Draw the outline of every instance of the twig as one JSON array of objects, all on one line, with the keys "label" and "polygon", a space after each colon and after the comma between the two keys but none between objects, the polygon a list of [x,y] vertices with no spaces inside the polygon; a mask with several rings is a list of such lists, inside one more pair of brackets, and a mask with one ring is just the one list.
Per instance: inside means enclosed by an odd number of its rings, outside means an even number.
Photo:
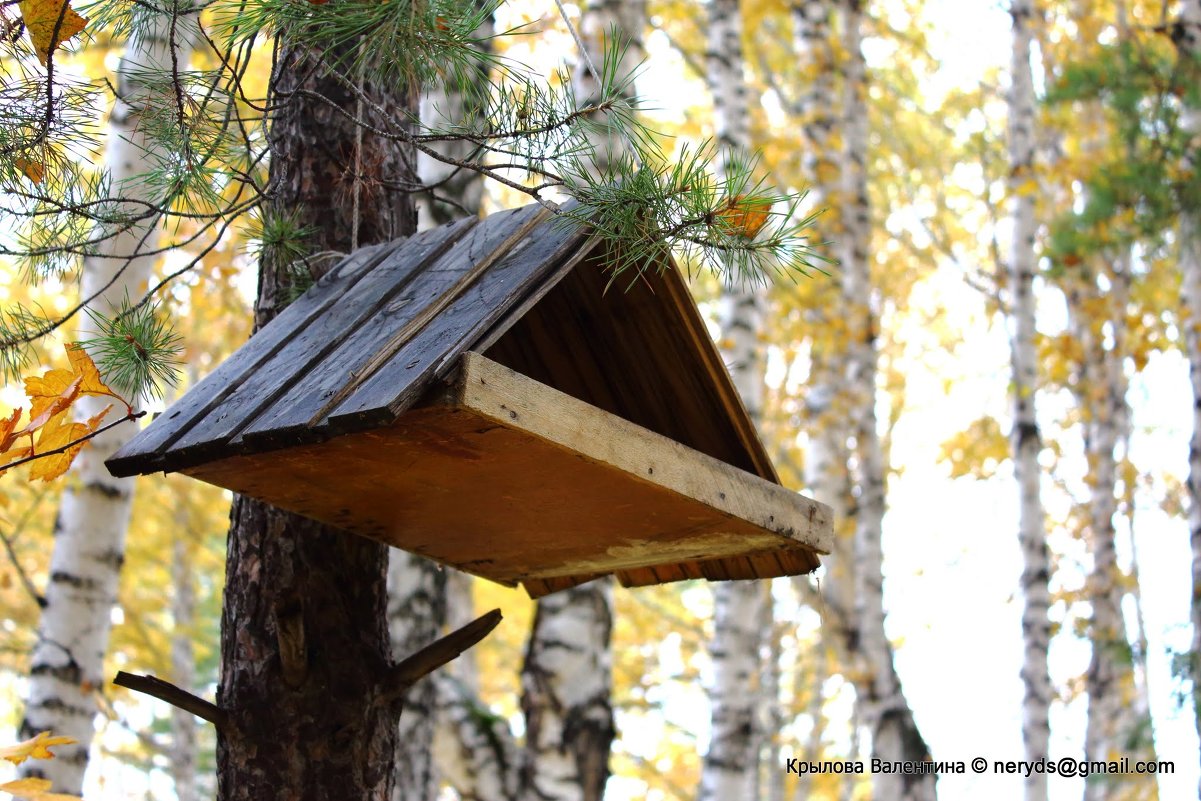
[{"label": "twig", "polygon": [[384,681],[382,700],[391,701],[408,690],[415,682],[454,659],[488,635],[502,620],[501,609],[495,609],[426,646],[393,667]]},{"label": "twig", "polygon": [[141,676],[119,671],[112,683],[156,698],[214,724],[219,729],[225,726],[228,720],[228,713],[214,704],[161,679],[153,676]]},{"label": "twig", "polygon": [[138,419],[145,415],[147,411],[143,410],[138,412],[129,412],[119,419],[106,424],[84,436],[51,450],[30,455],[4,465],[0,465],[0,470],[5,471],[38,459],[61,453],[81,444],[122,423]]},{"label": "twig", "polygon": [[[47,604],[45,597],[39,592],[18,558],[15,549],[14,539],[10,537],[0,528],[0,541],[2,541],[10,561],[22,584],[35,602],[41,608],[45,608]],[[22,530],[41,500],[46,495],[47,489],[43,488],[34,500],[26,508],[21,518],[14,527],[14,533]]]}]

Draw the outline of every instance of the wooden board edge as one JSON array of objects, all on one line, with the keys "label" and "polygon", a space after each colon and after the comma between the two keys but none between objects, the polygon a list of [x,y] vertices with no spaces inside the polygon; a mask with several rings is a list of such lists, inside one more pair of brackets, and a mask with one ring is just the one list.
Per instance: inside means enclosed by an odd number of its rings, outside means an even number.
[{"label": "wooden board edge", "polygon": [[784,537],[786,541],[823,554],[831,552],[833,538],[832,514],[829,507],[756,475],[747,472],[565,394],[473,352],[465,352],[448,399],[452,404],[502,425],[515,428],[622,472],[637,480],[651,483]]},{"label": "wooden board edge", "polygon": [[713,341],[674,259],[669,259],[667,268],[662,273],[667,305],[675,310],[685,323],[684,329],[717,388],[719,396],[753,462],[759,471],[760,476],[777,484],[781,483],[773,462],[756,430],[740,394],[734,385],[732,378],[716,345]]}]

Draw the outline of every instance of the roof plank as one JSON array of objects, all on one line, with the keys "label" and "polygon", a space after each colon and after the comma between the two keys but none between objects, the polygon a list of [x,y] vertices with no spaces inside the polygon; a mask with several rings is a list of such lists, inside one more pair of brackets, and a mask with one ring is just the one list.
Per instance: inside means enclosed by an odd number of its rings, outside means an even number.
[{"label": "roof plank", "polygon": [[379,262],[406,244],[408,240],[398,240],[357,250],[319,280],[299,298],[283,310],[271,323],[256,333],[239,349],[123,447],[105,463],[114,476],[126,476],[153,471],[164,452],[185,433],[211,413],[245,380],[274,358],[283,346],[313,322],[325,316],[329,309]]},{"label": "roof plank", "polygon": [[258,417],[269,411],[294,386],[304,383],[307,376],[326,369],[330,354],[346,339],[379,314],[380,310],[414,281],[428,265],[440,257],[475,225],[476,220],[463,220],[452,225],[422,232],[407,240],[404,246],[391,252],[340,298],[337,305],[291,336],[273,355],[271,363],[256,370],[222,401],[219,409],[195,426],[175,444],[172,450],[178,458],[191,461],[217,452]]},{"label": "roof plank", "polygon": [[371,318],[345,334],[327,354],[318,369],[310,370],[290,385],[278,401],[244,429],[234,443],[245,447],[274,447],[322,436],[319,424],[328,408],[353,391],[371,372],[374,361],[391,348],[398,337],[411,335],[429,311],[471,270],[473,258],[479,259],[511,238],[528,220],[528,206],[525,215],[504,211],[474,226],[435,261],[429,261],[400,291],[392,293]]},{"label": "roof plank", "polygon": [[564,260],[582,248],[588,233],[583,227],[567,224],[556,218],[547,218],[527,234],[519,245],[497,262],[408,341],[373,375],[329,415],[328,424],[339,430],[354,430],[391,421],[421,394],[430,375],[449,370],[453,358],[481,337],[537,284],[553,271]]}]

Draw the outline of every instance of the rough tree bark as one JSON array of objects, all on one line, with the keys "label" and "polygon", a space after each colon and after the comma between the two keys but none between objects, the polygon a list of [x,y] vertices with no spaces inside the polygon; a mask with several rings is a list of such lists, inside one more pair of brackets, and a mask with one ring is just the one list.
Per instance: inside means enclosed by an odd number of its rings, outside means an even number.
[{"label": "rough tree bark", "polygon": [[[1191,617],[1193,626],[1192,657],[1192,675],[1196,726],[1201,737],[1201,213],[1195,205],[1184,204],[1180,220],[1180,268],[1182,276],[1182,301],[1187,319],[1184,329],[1193,395],[1193,430],[1190,443],[1188,489],[1188,522],[1192,555],[1192,587]],[[1201,0],[1185,0],[1173,36],[1181,56],[1188,64],[1183,74],[1194,82],[1201,71],[1197,65],[1201,57]],[[1182,129],[1192,138],[1191,156],[1185,166],[1194,172],[1201,168],[1196,155],[1201,137],[1201,108],[1187,105],[1181,118]]]},{"label": "rough tree bark", "polygon": [[[1035,268],[1035,198],[1021,187],[1033,177],[1035,146],[1035,102],[1031,64],[1032,23],[1036,12],[1031,0],[1012,0],[1010,8],[1013,24],[1011,86],[1008,97],[1010,174],[1008,188],[1013,206],[1013,239],[1009,268],[1013,419],[1012,437],[1015,470],[1019,491],[1019,537],[1023,561],[1020,589],[1023,600],[1022,627],[1024,646],[1022,678],[1024,684],[1023,735],[1027,760],[1046,759],[1049,742],[1049,710],[1052,694],[1047,658],[1051,627],[1048,616],[1050,563],[1040,489],[1041,475],[1038,459],[1042,440],[1034,406],[1038,382],[1033,284]],[[1046,775],[1034,771],[1025,781],[1025,801],[1045,801],[1047,795]]]},{"label": "rough tree bark", "polygon": [[[768,584],[761,582],[723,582],[714,587],[714,632],[709,648],[713,677],[710,691],[711,729],[709,746],[704,759],[698,796],[701,801],[757,797],[758,761],[756,723],[764,606],[768,601]],[[750,146],[748,91],[744,75],[741,14],[737,0],[712,0],[709,6],[708,81],[713,98],[715,137],[723,150],[747,152]],[[766,313],[766,291],[733,278],[725,284],[719,303],[720,348],[734,383],[752,420],[761,428],[764,391],[764,352],[762,342]],[[718,179],[724,178],[723,158],[718,159]]]},{"label": "rough tree bark", "polygon": [[[884,624],[882,532],[885,509],[886,465],[876,419],[876,393],[878,316],[872,296],[869,263],[871,224],[867,187],[868,124],[866,67],[863,57],[861,31],[864,13],[861,0],[841,0],[847,58],[845,88],[842,213],[844,242],[841,257],[841,280],[847,324],[848,370],[846,381],[857,466],[854,478],[860,489],[855,533],[856,589],[855,595],[859,642],[870,673],[855,683],[864,721],[872,733],[873,755],[887,761],[923,761],[930,755],[902,689]],[[887,773],[873,776],[875,798],[920,801],[935,799],[935,774],[910,775]]]},{"label": "rough tree bark", "polygon": [[[218,734],[219,800],[258,801],[265,798],[390,800],[400,702],[386,699],[383,689],[391,658],[385,619],[387,547],[243,497],[236,497],[231,513],[222,630],[222,671],[217,703],[230,717]],[[352,246],[384,241],[414,232],[415,216],[409,196],[391,191],[380,181],[359,182],[361,218],[353,219],[354,163],[354,125],[336,109],[296,93],[310,89],[353,115],[356,104],[344,86],[322,68],[323,54],[297,45],[278,54],[272,96],[277,109],[270,133],[272,153],[270,182],[274,209],[316,230],[309,243],[314,251],[350,251]],[[363,130],[360,164],[370,165],[373,175],[404,186],[414,180],[400,146]],[[264,325],[283,305],[289,277],[284,265],[267,261],[260,268],[255,327]],[[367,80],[363,90],[385,113],[399,112],[416,101]]]},{"label": "rough tree bark", "polygon": [[[121,425],[95,437],[74,462],[55,523],[55,542],[31,666],[22,738],[47,730],[77,739],[78,745],[60,747],[52,762],[26,762],[21,774],[50,778],[57,793],[81,793],[97,711],[93,693],[104,684],[103,661],[107,649],[132,502],[134,478],[113,479],[103,463],[138,431],[134,425]],[[151,200],[149,188],[130,180],[148,170],[154,158],[140,127],[147,89],[138,75],[169,73],[173,61],[186,65],[190,59],[193,37],[189,18],[166,13],[150,15],[142,26],[130,33],[117,73],[118,98],[111,113],[104,166],[114,186],[122,186],[132,200]],[[155,249],[158,241],[156,219],[135,225],[99,246],[100,254],[84,260],[81,282],[81,297],[95,297],[87,306],[104,314],[110,314],[126,296],[139,297],[148,280],[156,257],[132,257]],[[89,418],[108,405],[103,398],[83,397],[76,402],[76,413]],[[81,316],[80,339],[97,334],[90,319]],[[187,0],[180,1],[180,12],[191,7]],[[131,214],[142,210],[130,203]]]}]

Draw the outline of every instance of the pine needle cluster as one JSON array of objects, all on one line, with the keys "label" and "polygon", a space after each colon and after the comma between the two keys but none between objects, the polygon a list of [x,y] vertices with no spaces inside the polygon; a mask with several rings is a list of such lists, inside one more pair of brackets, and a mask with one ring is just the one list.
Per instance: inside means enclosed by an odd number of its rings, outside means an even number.
[{"label": "pine needle cluster", "polygon": [[[31,280],[76,273],[82,260],[100,255],[119,264],[169,251],[186,254],[186,264],[163,276],[152,292],[198,265],[226,232],[235,226],[246,233],[258,257],[286,266],[305,262],[311,232],[269,211],[274,191],[267,172],[271,123],[283,102],[274,83],[256,93],[251,67],[257,48],[305,48],[342,98],[307,97],[328,104],[362,129],[521,192],[570,219],[589,223],[611,241],[616,277],[682,251],[686,263],[706,266],[729,280],[763,281],[773,274],[806,275],[825,260],[807,236],[813,218],[797,214],[799,196],[774,192],[763,183],[756,160],[704,145],[669,160],[640,118],[620,45],[609,46],[597,70],[597,88],[581,99],[564,71],[545,79],[500,55],[475,33],[497,5],[446,0],[211,0],[95,0],[82,9],[92,41],[155,38],[172,43],[172,53],[197,53],[156,66],[126,65],[114,84],[107,76],[71,77],[55,64],[67,50],[53,50],[42,68],[24,36],[0,40],[0,183],[0,255],[17,261]],[[99,334],[88,343],[115,383],[132,393],[161,385],[170,373],[176,339],[149,299],[137,298],[109,316],[94,316]],[[100,108],[136,110],[148,168],[127,185],[115,185],[99,165]],[[23,367],[37,341],[85,307],[57,316],[18,306],[0,310],[0,367],[9,377]],[[405,85],[413,95],[437,85],[448,85],[466,100],[466,111],[451,118],[418,119],[415,111],[385,114],[373,101],[372,85]],[[166,231],[167,241],[153,250],[143,242],[128,253],[111,252],[118,236],[150,226]],[[450,157],[437,145],[453,141],[468,144],[469,158]],[[565,210],[554,201],[566,195],[579,201]],[[713,177],[720,156],[723,180]],[[521,28],[500,36],[527,35]]]}]

